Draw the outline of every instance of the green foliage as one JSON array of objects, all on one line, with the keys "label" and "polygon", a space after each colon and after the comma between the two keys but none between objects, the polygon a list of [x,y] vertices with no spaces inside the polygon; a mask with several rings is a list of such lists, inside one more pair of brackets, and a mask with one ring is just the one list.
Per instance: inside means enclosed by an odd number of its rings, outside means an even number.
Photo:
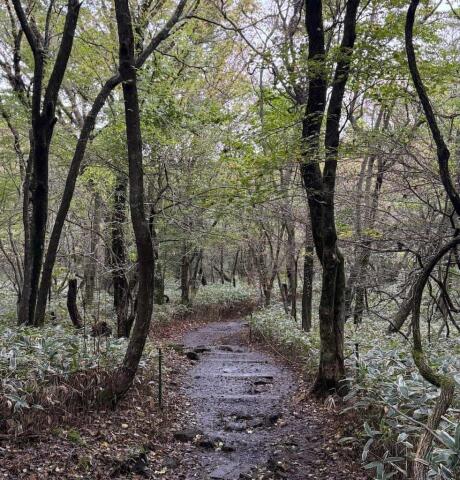
[{"label": "green foliage", "polygon": [[179,288],[170,286],[164,290],[170,299],[170,303],[162,305],[155,305],[154,310],[154,321],[160,323],[169,323],[172,319],[183,317],[191,313],[196,309],[201,311],[207,307],[216,307],[223,308],[235,306],[254,301],[256,293],[252,287],[244,284],[239,284],[234,287],[229,284],[211,284],[206,286],[200,287],[193,299],[191,305],[186,305],[180,304]]},{"label": "green foliage", "polygon": [[[126,339],[117,339],[113,338],[95,339],[75,332],[73,328],[59,325],[47,325],[40,329],[29,327],[12,327],[0,326],[0,374],[1,382],[0,393],[4,393],[13,404],[15,411],[31,407],[25,399],[27,394],[33,392],[37,385],[44,384],[54,376],[67,375],[77,372],[97,368],[110,369],[120,364],[125,352],[127,343]],[[149,344],[145,351],[142,366],[154,353]]]},{"label": "green foliage", "polygon": [[311,368],[316,367],[319,356],[319,337],[316,331],[308,332],[302,331],[299,325],[295,322],[293,318],[286,314],[282,304],[276,304],[271,307],[259,310],[252,315],[249,319],[253,331],[264,339],[278,344],[285,352],[300,358],[306,367]]},{"label": "green foliage", "polygon": [[243,284],[239,284],[234,287],[229,284],[212,284],[199,289],[193,301],[194,304],[203,306],[215,304],[228,305],[249,301],[253,299],[255,295],[254,289],[247,285]]},{"label": "green foliage", "polygon": [[[366,468],[375,469],[377,478],[390,478],[382,476],[397,473],[407,476],[406,461],[415,455],[415,444],[439,395],[439,390],[424,380],[415,366],[406,343],[399,338],[380,333],[378,345],[375,345],[375,331],[382,331],[382,326],[377,322],[368,321],[348,338],[347,344],[359,341],[361,351],[356,382],[346,399],[352,409],[362,410],[367,413],[369,423],[375,427],[372,433],[365,427],[363,437],[359,440],[364,442],[363,461],[368,462]],[[458,405],[454,404],[436,432],[436,446],[429,459],[431,463],[430,478],[452,479],[458,471],[458,452],[453,444],[446,446],[446,440],[458,430],[455,411]],[[460,369],[459,359],[452,361],[452,352],[459,348],[460,339],[452,339],[427,346],[435,368],[458,376]]]}]

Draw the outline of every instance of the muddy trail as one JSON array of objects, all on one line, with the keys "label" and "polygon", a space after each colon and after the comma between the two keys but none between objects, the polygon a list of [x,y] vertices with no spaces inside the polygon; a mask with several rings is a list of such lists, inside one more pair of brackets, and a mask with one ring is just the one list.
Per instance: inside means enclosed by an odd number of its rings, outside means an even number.
[{"label": "muddy trail", "polygon": [[183,340],[186,353],[193,365],[183,380],[184,393],[188,399],[190,419],[186,428],[174,433],[176,441],[188,446],[175,473],[174,478],[221,480],[248,479],[355,479],[366,478],[355,464],[344,457],[337,445],[334,426],[326,421],[323,410],[313,402],[300,402],[296,375],[271,356],[248,343],[248,326],[242,320],[209,324],[186,334]]}]

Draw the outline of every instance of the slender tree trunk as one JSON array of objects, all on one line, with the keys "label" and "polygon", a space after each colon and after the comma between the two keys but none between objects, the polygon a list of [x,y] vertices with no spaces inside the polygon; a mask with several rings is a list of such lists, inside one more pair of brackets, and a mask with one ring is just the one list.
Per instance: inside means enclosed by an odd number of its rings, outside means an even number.
[{"label": "slender tree trunk", "polygon": [[[48,292],[51,286],[53,270],[55,263],[62,231],[72,200],[78,175],[90,137],[96,123],[97,117],[111,93],[122,81],[121,73],[117,73],[105,81],[96,97],[92,106],[84,121],[67,176],[63,194],[50,237],[47,250],[38,294],[35,321],[38,326],[44,322]],[[139,55],[136,61],[136,68],[140,69],[150,55],[158,46],[162,42],[170,36],[173,28],[180,20],[188,0],[180,0],[170,18],[152,39],[148,45]],[[28,304],[24,311],[28,314]],[[79,4],[78,0],[73,3]]]},{"label": "slender tree trunk", "polygon": [[238,266],[239,257],[240,251],[239,247],[236,252],[232,270],[232,283],[233,287],[236,287],[236,274]]},{"label": "slender tree trunk", "polygon": [[[439,373],[432,368],[429,361],[425,358],[420,327],[420,309],[424,288],[433,270],[442,259],[445,254],[456,248],[460,241],[458,236],[446,244],[432,257],[419,276],[413,288],[412,328],[413,334],[413,359],[421,375],[430,383],[440,388],[440,395],[428,420],[427,428],[421,435],[417,448],[414,466],[414,480],[425,480],[427,473],[426,457],[431,449],[433,438],[432,432],[438,428],[442,417],[447,411],[453,400],[455,391],[455,381],[449,374]],[[437,148],[437,155],[440,177],[445,191],[457,215],[460,215],[460,196],[454,185],[450,174],[449,165],[450,152],[445,142],[438,125],[437,120],[418,69],[413,42],[413,29],[419,0],[411,0],[407,13],[405,27],[405,40],[406,52],[410,73],[428,124]]]},{"label": "slender tree trunk", "polygon": [[[48,215],[48,175],[49,151],[56,121],[55,112],[59,93],[72,49],[75,32],[81,4],[78,0],[68,0],[66,17],[61,40],[55,62],[51,71],[46,89],[43,92],[43,82],[45,74],[45,50],[42,37],[35,27],[31,25],[20,0],[12,0],[15,11],[33,54],[34,62],[33,89],[31,114],[30,171],[31,175],[30,184],[30,190],[32,210],[29,218],[27,204],[27,214],[29,227],[28,232],[29,238],[25,245],[24,259],[28,270],[24,272],[24,283],[19,308],[19,322],[34,325],[38,324],[35,318],[38,291],[43,261],[47,219]],[[48,289],[45,293],[45,301],[48,293]]]},{"label": "slender tree trunk", "polygon": [[295,320],[297,317],[297,267],[294,218],[292,208],[290,195],[289,195],[293,174],[291,165],[286,168],[280,170],[280,185],[285,197],[282,206],[282,216],[284,225],[286,232],[286,261],[287,291],[285,297],[285,304],[289,307],[289,312]]},{"label": "slender tree trunk", "polygon": [[191,276],[190,283],[192,296],[194,296],[199,288],[200,282],[199,276],[202,271],[203,249],[199,249],[201,250],[195,251],[193,258],[194,258],[194,264],[193,268],[191,272]]},{"label": "slender tree trunk", "polygon": [[67,306],[70,318],[75,328],[79,329],[83,326],[81,317],[78,309],[77,302],[77,295],[78,291],[77,280],[76,278],[71,278],[68,283],[67,302]]},{"label": "slender tree trunk", "polygon": [[148,222],[145,215],[144,206],[144,183],[143,174],[142,143],[136,71],[134,57],[134,39],[132,23],[128,0],[115,0],[115,6],[119,40],[120,72],[123,79],[123,94],[125,106],[125,116],[129,170],[129,196],[132,221],[138,258],[139,284],[137,298],[136,317],[122,366],[118,369],[108,394],[112,399],[117,400],[126,393],[131,386],[138,368],[150,327],[153,305],[154,267],[154,252]]},{"label": "slender tree trunk", "polygon": [[312,309],[313,289],[314,267],[314,249],[313,240],[311,234],[310,227],[307,223],[306,231],[305,250],[303,268],[303,279],[302,302],[302,329],[306,331],[310,331],[312,326]]},{"label": "slender tree trunk", "polygon": [[187,242],[184,239],[182,246],[181,260],[180,267],[180,274],[181,296],[181,303],[185,305],[190,304],[190,260],[189,258]]},{"label": "slender tree trunk", "polygon": [[126,277],[127,257],[124,230],[126,222],[126,210],[127,180],[123,175],[119,175],[116,181],[113,204],[112,223],[111,231],[112,243],[112,272],[113,284],[114,306],[117,318],[117,337],[128,337],[130,328],[128,324],[129,304],[129,290],[128,281]]},{"label": "slender tree trunk", "polygon": [[84,299],[85,309],[90,310],[93,304],[97,269],[97,249],[100,238],[102,215],[102,201],[99,193],[95,192],[93,196],[94,200],[93,209],[93,216],[89,233],[89,251],[87,257],[85,258],[84,275],[84,287],[85,285]]},{"label": "slender tree trunk", "polygon": [[289,221],[289,225],[286,225],[287,239],[287,260],[286,262],[287,266],[286,270],[287,270],[288,301],[290,308],[290,314],[295,320],[297,317],[297,267],[295,241],[295,229],[293,224]]},{"label": "slender tree trunk", "polygon": [[219,273],[220,273],[221,284],[225,284],[224,265],[224,249],[222,245],[220,248],[220,256],[219,263],[220,269]]},{"label": "slender tree trunk", "polygon": [[155,209],[152,204],[150,211],[149,218],[149,226],[154,248],[154,253],[156,265],[154,279],[154,290],[153,294],[154,298],[154,304],[160,305],[164,304],[165,298],[165,280],[161,262],[160,261],[159,244],[156,230],[155,219]]}]

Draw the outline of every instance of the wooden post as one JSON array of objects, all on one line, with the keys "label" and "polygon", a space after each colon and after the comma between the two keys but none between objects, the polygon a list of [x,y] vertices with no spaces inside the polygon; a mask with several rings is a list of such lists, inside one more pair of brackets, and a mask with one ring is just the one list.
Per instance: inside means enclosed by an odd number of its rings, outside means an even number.
[{"label": "wooden post", "polygon": [[162,375],[162,364],[163,356],[161,347],[159,347],[158,350],[158,401],[159,409],[162,410],[163,406],[163,401],[162,396],[163,396]]}]

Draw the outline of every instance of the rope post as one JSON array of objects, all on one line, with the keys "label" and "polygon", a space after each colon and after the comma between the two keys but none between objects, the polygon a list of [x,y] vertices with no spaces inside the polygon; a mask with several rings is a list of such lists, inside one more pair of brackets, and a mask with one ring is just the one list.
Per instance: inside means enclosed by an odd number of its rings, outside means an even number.
[{"label": "rope post", "polygon": [[358,376],[359,366],[359,343],[356,342],[355,345],[355,352],[356,366],[356,370]]},{"label": "rope post", "polygon": [[159,409],[162,410],[163,408],[163,396],[162,375],[162,371],[163,355],[161,347],[159,347],[158,350],[158,401]]}]

